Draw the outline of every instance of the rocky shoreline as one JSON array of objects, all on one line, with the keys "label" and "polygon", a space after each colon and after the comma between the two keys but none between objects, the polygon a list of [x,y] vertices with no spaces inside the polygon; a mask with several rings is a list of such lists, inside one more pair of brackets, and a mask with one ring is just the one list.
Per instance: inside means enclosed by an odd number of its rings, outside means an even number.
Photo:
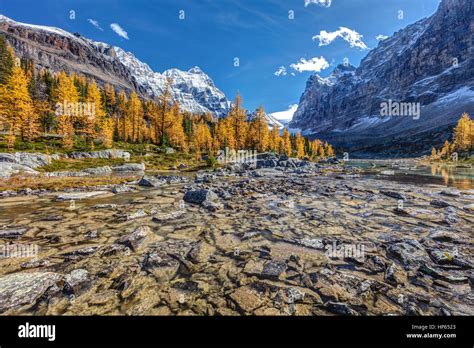
[{"label": "rocky shoreline", "polygon": [[38,246],[38,253],[34,258],[0,257],[0,313],[4,315],[26,314],[41,315],[326,315],[474,315],[472,235],[474,191],[449,189],[435,185],[419,186],[364,177],[357,171],[336,163],[319,164],[276,156],[263,156],[256,163],[231,165],[212,171],[197,172],[195,176],[145,176],[128,184],[84,192],[50,193],[25,200],[14,197],[0,199],[0,239],[5,245],[30,244]]}]

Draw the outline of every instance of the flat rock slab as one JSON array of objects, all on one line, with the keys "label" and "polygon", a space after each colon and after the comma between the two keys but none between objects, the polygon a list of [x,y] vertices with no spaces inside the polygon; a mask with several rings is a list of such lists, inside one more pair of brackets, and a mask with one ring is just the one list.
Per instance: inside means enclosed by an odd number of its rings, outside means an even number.
[{"label": "flat rock slab", "polygon": [[36,168],[47,165],[51,163],[52,157],[48,155],[39,153],[16,152],[14,153],[0,153],[0,162],[7,162],[14,163],[31,168]]},{"label": "flat rock slab", "polygon": [[83,192],[63,193],[56,196],[56,199],[60,201],[77,200],[81,200],[95,197],[105,195],[109,195],[112,193],[105,191],[93,191],[89,192]]},{"label": "flat rock slab", "polygon": [[0,313],[4,312],[9,309],[24,305],[33,304],[51,287],[57,284],[62,278],[60,274],[52,272],[36,272],[32,273],[17,273],[4,276],[0,278]]},{"label": "flat rock slab", "polygon": [[0,162],[0,178],[5,179],[7,179],[14,175],[21,174],[36,175],[40,173],[30,167],[23,165],[15,163],[7,162]]},{"label": "flat rock slab", "polygon": [[13,239],[18,238],[28,231],[28,229],[26,228],[8,228],[4,229],[0,229],[0,238]]},{"label": "flat rock slab", "polygon": [[239,308],[247,314],[249,314],[256,309],[262,305],[263,301],[257,293],[248,287],[244,286],[239,288],[232,293],[230,297],[236,304]]},{"label": "flat rock slab", "polygon": [[129,163],[131,164],[126,164],[112,167],[112,171],[117,172],[144,172],[145,170],[145,164],[141,163]]}]

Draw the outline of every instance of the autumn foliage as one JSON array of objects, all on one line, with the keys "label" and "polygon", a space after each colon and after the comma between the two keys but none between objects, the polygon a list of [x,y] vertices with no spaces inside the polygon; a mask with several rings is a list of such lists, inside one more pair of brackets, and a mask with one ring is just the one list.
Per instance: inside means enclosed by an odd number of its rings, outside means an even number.
[{"label": "autumn foliage", "polygon": [[466,113],[464,113],[459,120],[453,132],[453,142],[446,140],[441,148],[437,151],[433,146],[431,153],[431,159],[435,160],[440,159],[452,159],[453,153],[460,154],[465,153],[469,153],[474,150],[474,120],[471,120],[469,115]]},{"label": "autumn foliage", "polygon": [[47,70],[35,71],[32,61],[20,60],[15,57],[13,51],[4,41],[0,40],[0,123],[0,131],[10,148],[14,148],[16,140],[30,142],[42,136],[51,135],[58,137],[63,148],[67,150],[73,149],[79,141],[86,144],[91,149],[97,146],[109,148],[117,141],[132,143],[147,143],[165,147],[172,147],[184,152],[193,152],[199,157],[205,153],[216,153],[219,149],[246,150],[256,150],[260,152],[273,152],[301,158],[317,159],[335,156],[331,146],[318,140],[310,141],[300,134],[292,135],[285,129],[281,132],[279,128],[269,126],[264,108],[260,107],[250,116],[244,108],[241,97],[237,95],[226,117],[218,119],[209,114],[192,114],[182,111],[178,102],[173,100],[172,81],[168,80],[161,95],[151,100],[142,98],[134,91],[119,90],[108,84],[101,86],[92,79],[72,73],[61,72],[53,74]]}]

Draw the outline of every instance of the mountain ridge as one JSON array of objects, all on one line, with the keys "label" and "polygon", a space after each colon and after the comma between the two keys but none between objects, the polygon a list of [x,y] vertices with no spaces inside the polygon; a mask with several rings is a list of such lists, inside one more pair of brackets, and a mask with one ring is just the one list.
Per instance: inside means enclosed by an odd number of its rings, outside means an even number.
[{"label": "mountain ridge", "polygon": [[127,52],[119,47],[92,40],[77,34],[73,34],[62,29],[53,27],[18,22],[0,14],[0,31],[20,57],[31,59],[38,68],[46,68],[55,72],[62,70],[69,72],[79,73],[95,79],[101,84],[109,83],[120,89],[133,90],[146,98],[153,98],[159,95],[164,90],[167,78],[172,77],[172,94],[183,110],[194,113],[211,113],[217,117],[221,117],[227,114],[230,104],[225,95],[214,84],[211,78],[198,67],[194,67],[185,72],[173,67],[161,73],[153,71],[148,64],[141,61],[131,52]]},{"label": "mountain ridge", "polygon": [[[351,74],[344,74],[335,79],[325,79],[313,74],[309,79],[290,126],[301,129],[307,135],[322,138],[357,155],[368,157],[375,155],[382,157],[413,156],[427,154],[432,146],[439,146],[447,138],[450,131],[463,112],[474,113],[474,64],[472,51],[474,28],[474,2],[467,0],[443,0],[433,15],[411,24],[380,43],[377,48],[371,50]],[[390,100],[401,102],[415,102],[421,104],[421,118],[416,121],[407,117],[380,117],[381,104]]]}]

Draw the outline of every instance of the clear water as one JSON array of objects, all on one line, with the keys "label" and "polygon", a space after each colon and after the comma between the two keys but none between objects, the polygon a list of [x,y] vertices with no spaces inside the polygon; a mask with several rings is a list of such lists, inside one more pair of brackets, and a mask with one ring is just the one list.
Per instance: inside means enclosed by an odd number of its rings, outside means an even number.
[{"label": "clear water", "polygon": [[[466,190],[474,189],[474,168],[465,166],[461,164],[457,165],[435,164],[420,165],[414,161],[384,161],[355,160],[346,162],[346,166],[362,169],[362,174],[382,180],[390,180],[414,184],[427,185],[438,185]],[[393,175],[380,174],[384,171],[394,171]]]}]

